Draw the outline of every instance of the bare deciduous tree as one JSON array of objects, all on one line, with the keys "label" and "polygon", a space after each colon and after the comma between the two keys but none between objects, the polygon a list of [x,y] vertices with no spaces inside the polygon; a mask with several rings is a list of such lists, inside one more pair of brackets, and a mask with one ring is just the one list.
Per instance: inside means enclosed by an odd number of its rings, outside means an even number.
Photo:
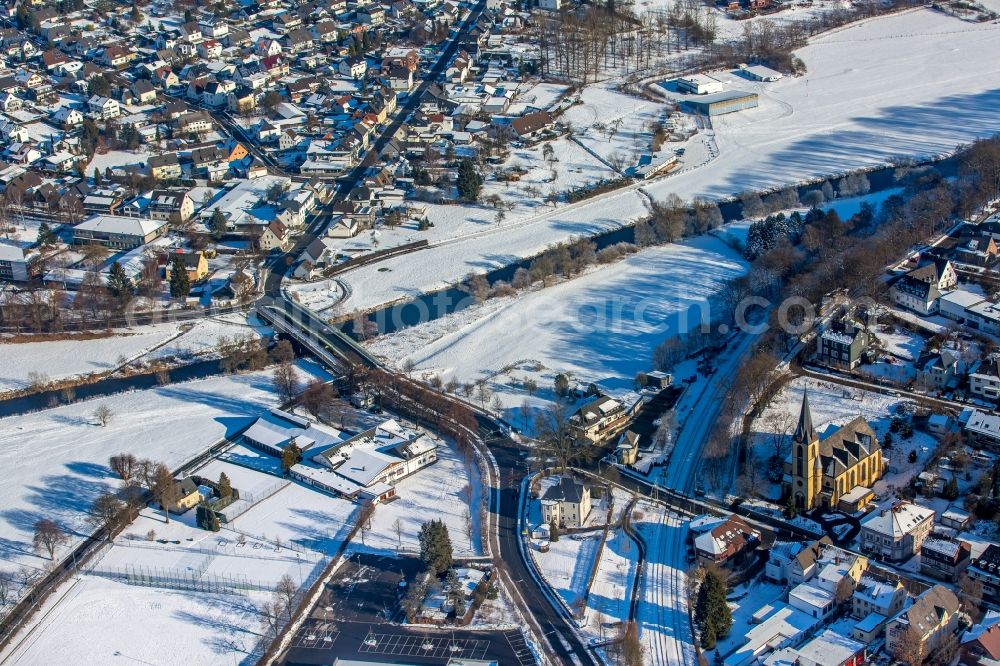
[{"label": "bare deciduous tree", "polygon": [[99,529],[104,528],[108,530],[108,541],[112,537],[114,532],[125,523],[125,505],[117,496],[111,493],[103,493],[96,498],[92,506],[88,519],[93,526]]},{"label": "bare deciduous tree", "polygon": [[392,528],[397,537],[397,551],[401,549],[401,538],[403,527],[401,520],[397,517],[392,524]]},{"label": "bare deciduous tree", "polygon": [[284,574],[278,582],[275,589],[276,596],[280,601],[284,608],[288,621],[292,619],[293,604],[298,587],[294,580],[289,574]]},{"label": "bare deciduous tree", "polygon": [[165,517],[165,522],[169,524],[170,520],[169,516],[171,507],[172,509],[180,499],[177,484],[171,472],[167,466],[161,463],[156,466],[153,477],[153,484],[151,490],[154,499],[160,506]]},{"label": "bare deciduous tree", "polygon": [[298,372],[291,363],[282,363],[275,368],[273,375],[274,386],[284,402],[292,400],[298,394],[299,380]]},{"label": "bare deciduous tree", "polygon": [[109,460],[109,465],[111,469],[122,481],[127,482],[131,481],[134,477],[137,471],[138,461],[134,455],[129,453],[121,453],[116,455],[111,456]]},{"label": "bare deciduous tree", "polygon": [[43,550],[47,552],[50,560],[54,560],[54,553],[57,548],[68,541],[68,536],[56,523],[49,519],[39,519],[34,525],[33,547],[37,551]]},{"label": "bare deciduous tree", "polygon": [[102,427],[108,425],[111,421],[114,415],[114,414],[111,408],[105,404],[102,404],[97,407],[93,413],[93,416]]}]

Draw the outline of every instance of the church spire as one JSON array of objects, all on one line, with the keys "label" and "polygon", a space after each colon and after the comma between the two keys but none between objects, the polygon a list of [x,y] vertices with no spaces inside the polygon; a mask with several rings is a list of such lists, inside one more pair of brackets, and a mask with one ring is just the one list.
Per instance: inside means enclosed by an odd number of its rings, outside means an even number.
[{"label": "church spire", "polygon": [[808,399],[807,390],[804,390],[799,420],[797,427],[793,435],[793,441],[800,443],[810,443],[819,439],[813,425]]}]

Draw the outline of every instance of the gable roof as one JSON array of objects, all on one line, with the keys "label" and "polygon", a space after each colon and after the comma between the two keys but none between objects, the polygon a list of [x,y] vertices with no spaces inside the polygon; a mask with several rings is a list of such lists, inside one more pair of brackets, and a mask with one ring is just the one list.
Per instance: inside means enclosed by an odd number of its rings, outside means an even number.
[{"label": "gable roof", "polygon": [[542,499],[548,501],[568,502],[578,504],[582,501],[586,486],[581,482],[568,476],[564,476],[559,478],[559,483],[550,486],[543,495]]}]

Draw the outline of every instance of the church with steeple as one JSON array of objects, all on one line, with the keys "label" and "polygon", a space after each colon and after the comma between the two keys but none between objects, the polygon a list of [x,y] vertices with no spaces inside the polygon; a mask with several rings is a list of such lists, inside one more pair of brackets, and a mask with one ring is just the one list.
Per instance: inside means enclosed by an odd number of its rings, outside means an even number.
[{"label": "church with steeple", "polygon": [[870,487],[882,477],[885,465],[880,444],[873,430],[863,418],[859,417],[840,427],[829,429],[821,439],[813,424],[807,393],[804,392],[797,426],[792,438],[791,452],[784,466],[784,483],[786,495],[791,497],[795,507],[800,510],[811,510],[819,507],[830,510],[840,510],[853,513],[861,509],[875,497]]}]

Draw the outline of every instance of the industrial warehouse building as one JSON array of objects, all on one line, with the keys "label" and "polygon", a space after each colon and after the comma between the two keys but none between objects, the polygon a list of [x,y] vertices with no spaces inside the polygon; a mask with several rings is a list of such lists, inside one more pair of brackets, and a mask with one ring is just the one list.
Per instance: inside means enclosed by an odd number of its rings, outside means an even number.
[{"label": "industrial warehouse building", "polygon": [[735,91],[728,91],[711,95],[707,95],[699,99],[690,99],[685,102],[692,112],[704,114],[710,116],[715,116],[758,107],[758,95],[754,93]]},{"label": "industrial warehouse building", "polygon": [[715,93],[719,93],[725,90],[725,83],[708,75],[698,74],[687,77],[678,78],[676,82],[678,91],[699,95],[703,95]]},{"label": "industrial warehouse building", "polygon": [[777,71],[767,67],[759,65],[740,65],[739,69],[746,77],[756,81],[767,82],[772,82],[777,81],[783,78],[783,74]]}]

